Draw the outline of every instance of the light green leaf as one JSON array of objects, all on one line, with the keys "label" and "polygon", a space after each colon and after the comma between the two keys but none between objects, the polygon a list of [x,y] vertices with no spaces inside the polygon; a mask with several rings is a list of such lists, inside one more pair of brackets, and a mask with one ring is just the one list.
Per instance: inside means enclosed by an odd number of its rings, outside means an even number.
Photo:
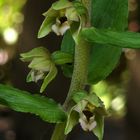
[{"label": "light green leaf", "polygon": [[45,121],[52,123],[59,123],[65,121],[66,117],[66,115],[60,106],[61,105],[59,105],[51,99],[49,99],[49,98],[37,95],[32,95],[29,93],[25,91],[22,91],[12,87],[3,85],[0,84],[0,104],[5,105],[10,108],[16,111],[28,113],[30,113],[34,114],[38,116]]},{"label": "light green leaf", "polygon": [[110,46],[106,46],[97,45],[93,46],[93,47],[91,51],[90,64],[88,70],[89,68],[88,73],[88,82],[92,84],[95,84],[101,80],[105,79],[112,71],[116,66],[119,60],[122,50],[119,48],[114,47]]},{"label": "light green leaf", "polygon": [[116,46],[122,48],[136,48],[134,49],[140,48],[140,35],[139,33],[129,32],[121,32],[113,31],[105,29],[98,29],[91,27],[93,28],[84,29],[82,32],[82,34],[85,39],[86,40],[90,42],[93,42],[105,45]]},{"label": "light green leaf", "polygon": [[57,73],[57,69],[54,64],[51,64],[49,73],[47,75],[44,79],[43,84],[41,86],[40,92],[42,93],[50,82],[56,77]]},{"label": "light green leaf", "polygon": [[[124,31],[127,26],[128,20],[127,22],[128,16],[128,0],[92,0],[91,9],[92,9],[91,16],[92,26],[102,29],[110,29],[118,31]],[[91,48],[90,62],[89,64],[88,81],[89,83],[94,84],[106,78],[113,70],[116,66],[119,60],[122,50],[123,49],[119,48],[113,46],[103,45],[93,43],[90,45],[94,47]]]},{"label": "light green leaf", "polygon": [[73,61],[73,55],[70,54],[65,52],[59,51],[54,52],[51,56],[51,57],[54,63],[60,65],[68,63],[72,63]]},{"label": "light green leaf", "polygon": [[93,133],[97,136],[99,140],[103,140],[104,128],[104,117],[98,114],[96,114],[95,119],[97,123],[97,126],[93,129]]}]

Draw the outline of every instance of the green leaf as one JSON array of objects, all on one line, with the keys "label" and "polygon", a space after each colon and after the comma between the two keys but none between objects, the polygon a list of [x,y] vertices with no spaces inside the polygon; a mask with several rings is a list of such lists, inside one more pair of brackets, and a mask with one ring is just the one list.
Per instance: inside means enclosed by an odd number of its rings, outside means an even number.
[{"label": "green leaf", "polygon": [[73,64],[69,65],[70,64],[64,64],[66,65],[62,65],[62,68],[61,66],[64,76],[65,76],[69,78],[73,77],[72,76],[73,70]]},{"label": "green leaf", "polygon": [[97,123],[97,126],[93,129],[93,133],[97,136],[99,140],[103,140],[104,128],[104,117],[100,115],[96,114],[95,119]]},{"label": "green leaf", "polygon": [[70,54],[65,52],[59,51],[54,52],[51,56],[51,57],[54,63],[60,65],[68,63],[72,63],[73,61],[73,55]]},{"label": "green leaf", "polygon": [[116,46],[122,48],[136,48],[134,49],[140,48],[140,35],[139,33],[129,32],[121,32],[113,31],[105,29],[98,29],[91,27],[93,28],[84,29],[82,32],[82,34],[85,39],[86,40],[90,42],[93,42],[105,45],[114,46]]},{"label": "green leaf", "polygon": [[51,64],[49,73],[47,75],[44,80],[40,90],[41,94],[42,93],[50,82],[56,77],[57,73],[57,69],[54,64]]},{"label": "green leaf", "polygon": [[96,27],[105,29],[106,28],[110,28],[114,30],[121,31],[122,31],[127,28],[128,24],[128,0],[92,0],[91,9],[91,21],[93,26]]},{"label": "green leaf", "polygon": [[68,53],[73,55],[74,53],[75,46],[75,42],[69,29],[65,34],[62,41],[61,47],[61,51]]},{"label": "green leaf", "polygon": [[5,105],[10,108],[16,111],[28,113],[30,113],[34,114],[38,116],[45,121],[52,123],[59,123],[65,121],[66,117],[66,115],[60,106],[61,105],[59,105],[51,99],[49,99],[49,98],[37,95],[32,95],[29,93],[25,91],[22,91],[12,87],[3,85],[0,84],[0,104]]},{"label": "green leaf", "polygon": [[[62,41],[61,47],[61,51],[64,52],[68,53],[74,56],[72,57],[74,57],[75,43],[75,42],[69,29],[65,34]],[[62,66],[63,74],[67,77],[71,78],[73,71],[73,65],[68,65],[66,64]]]},{"label": "green leaf", "polygon": [[[92,26],[102,29],[110,29],[120,31],[124,31],[127,26],[128,12],[128,0],[92,0],[92,5],[91,10],[92,8],[91,16]],[[88,80],[89,83],[94,84],[106,78],[113,70],[116,66],[119,60],[122,50],[123,49],[112,46],[104,45],[99,44],[91,43],[91,46],[93,46],[91,49],[90,61],[89,65]]]},{"label": "green leaf", "polygon": [[119,60],[122,50],[119,48],[114,47],[110,46],[102,46],[97,45],[93,46],[93,47],[91,51],[90,64],[88,70],[89,68],[88,73],[88,82],[92,84],[95,84],[101,80],[105,79],[112,71],[116,66]]}]

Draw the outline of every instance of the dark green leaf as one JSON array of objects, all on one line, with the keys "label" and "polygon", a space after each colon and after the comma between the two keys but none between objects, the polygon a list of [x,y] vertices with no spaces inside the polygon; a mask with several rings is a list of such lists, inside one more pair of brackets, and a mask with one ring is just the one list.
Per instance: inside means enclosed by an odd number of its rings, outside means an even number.
[{"label": "dark green leaf", "polygon": [[[92,9],[91,16],[92,26],[103,29],[111,29],[119,31],[124,31],[127,26],[128,10],[128,0],[92,0]],[[103,79],[104,79],[110,74],[117,64],[119,60],[122,50],[121,48],[116,48],[113,46],[95,44],[96,43],[92,43],[91,54],[89,67],[88,80],[89,83],[96,83]]]},{"label": "dark green leaf", "polygon": [[94,27],[103,28],[110,28],[114,30],[121,31],[122,31],[127,28],[128,22],[128,0],[92,0],[91,10],[91,20],[92,24]]},{"label": "dark green leaf", "polygon": [[73,69],[73,65],[72,64],[68,65],[70,64],[66,64],[61,67],[63,71],[63,73],[66,77],[71,78],[72,77]]},{"label": "dark green leaf", "polygon": [[93,49],[91,51],[92,54],[90,58],[90,62],[88,76],[88,82],[94,84],[100,81],[101,80],[106,78],[112,71],[116,66],[117,64],[122,51],[118,48],[110,46],[103,46],[95,45]]},{"label": "dark green leaf", "polygon": [[[64,52],[68,53],[74,56],[75,43],[73,37],[72,39],[72,35],[70,31],[68,30],[65,34],[62,41],[61,47],[61,51]],[[67,77],[71,77],[73,72],[73,65],[66,65],[68,64],[62,66],[63,74]]]},{"label": "dark green leaf", "polygon": [[70,31],[68,30],[65,34],[62,41],[61,47],[61,51],[68,53],[73,55],[74,53],[74,49],[75,45],[74,38],[73,40],[72,35]]},{"label": "dark green leaf", "polygon": [[32,95],[27,92],[19,90],[9,86],[1,85],[0,83],[0,104],[5,105],[10,108],[16,111],[22,112],[35,114],[40,117],[45,121],[52,123],[57,123],[65,121],[66,117],[66,115],[60,106],[61,105],[59,105],[51,99],[37,95]]},{"label": "dark green leaf", "polygon": [[89,29],[84,29],[82,32],[83,37],[88,41],[91,42],[93,42],[105,45],[116,46],[122,48],[140,48],[140,35],[139,33],[129,32],[121,32],[113,31],[105,29],[87,28]]}]

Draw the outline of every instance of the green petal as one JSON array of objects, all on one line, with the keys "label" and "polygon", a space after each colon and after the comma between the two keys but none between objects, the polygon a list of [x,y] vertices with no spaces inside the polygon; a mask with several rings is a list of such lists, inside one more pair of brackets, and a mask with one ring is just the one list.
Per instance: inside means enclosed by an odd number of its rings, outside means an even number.
[{"label": "green petal", "polygon": [[38,38],[42,38],[49,34],[50,33],[52,29],[51,30],[53,23],[54,25],[56,21],[56,17],[51,17],[47,16],[43,22],[39,30],[38,34]]},{"label": "green petal", "polygon": [[57,17],[58,15],[58,11],[55,10],[51,8],[49,9],[45,12],[44,11],[43,16],[48,17],[46,16],[53,17]]},{"label": "green petal", "polygon": [[54,79],[57,74],[57,69],[54,64],[52,64],[49,72],[45,78],[41,87],[40,92],[42,93],[50,82]]},{"label": "green petal", "polygon": [[72,108],[69,113],[68,116],[66,125],[65,130],[65,135],[66,135],[71,132],[74,126],[80,122],[78,122],[79,118],[79,113],[74,110],[75,106],[73,107]]},{"label": "green petal", "polygon": [[72,3],[67,0],[60,0],[58,1],[54,3],[53,2],[52,9],[57,10],[59,10],[67,8],[72,6]]},{"label": "green petal", "polygon": [[96,114],[95,121],[96,119],[97,125],[93,130],[93,132],[98,138],[98,140],[103,140],[104,128],[104,117],[100,115]]},{"label": "green petal", "polygon": [[30,64],[27,66],[32,69],[45,71],[49,71],[50,67],[51,61],[46,59],[47,58],[34,58]]},{"label": "green petal", "polygon": [[22,61],[25,62],[31,61],[33,58],[38,57],[45,57],[46,59],[50,57],[50,54],[48,50],[44,47],[39,47],[35,48],[28,52],[20,54],[21,58]]}]

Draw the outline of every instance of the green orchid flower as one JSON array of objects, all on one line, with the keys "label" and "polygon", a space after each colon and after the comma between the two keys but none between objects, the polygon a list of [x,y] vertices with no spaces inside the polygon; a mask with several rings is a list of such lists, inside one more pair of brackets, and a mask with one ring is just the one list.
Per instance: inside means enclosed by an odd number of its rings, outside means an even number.
[{"label": "green orchid flower", "polygon": [[41,26],[38,34],[38,38],[41,38],[47,35],[51,32],[53,32],[57,35],[64,35],[64,34],[67,30],[72,28],[74,31],[79,29],[85,21],[87,12],[87,10],[83,5],[82,3],[78,2],[70,2],[67,0],[60,0],[52,4],[51,8],[46,12],[43,15],[45,16],[45,20],[43,22]]},{"label": "green orchid flower", "polygon": [[81,126],[84,131],[92,131],[97,125],[97,123],[95,119],[95,115],[94,110],[95,110],[95,106],[91,104],[87,101],[86,100],[82,100],[78,105],[77,103],[77,106],[73,109],[78,112],[80,117],[79,118],[79,122]]},{"label": "green orchid flower", "polygon": [[57,73],[57,67],[56,69],[55,65],[51,59],[51,56],[49,52],[46,48],[42,47],[37,47],[39,48],[35,48],[30,51],[26,53],[22,53],[21,56],[22,58],[20,59],[24,62],[30,62],[30,64],[28,66],[31,70],[28,75],[26,80],[28,81],[26,82],[38,82],[39,80],[43,80],[42,86],[41,87],[40,92],[43,92],[47,86],[55,77]]},{"label": "green orchid flower", "polygon": [[73,99],[76,104],[71,109],[69,113],[65,130],[65,134],[68,134],[72,129],[78,122],[80,123],[81,127],[84,131],[92,131],[95,135],[101,139],[102,139],[103,135],[103,124],[104,116],[108,115],[107,114],[103,103],[98,96],[94,93],[89,94],[84,91],[81,91],[74,94]]}]

